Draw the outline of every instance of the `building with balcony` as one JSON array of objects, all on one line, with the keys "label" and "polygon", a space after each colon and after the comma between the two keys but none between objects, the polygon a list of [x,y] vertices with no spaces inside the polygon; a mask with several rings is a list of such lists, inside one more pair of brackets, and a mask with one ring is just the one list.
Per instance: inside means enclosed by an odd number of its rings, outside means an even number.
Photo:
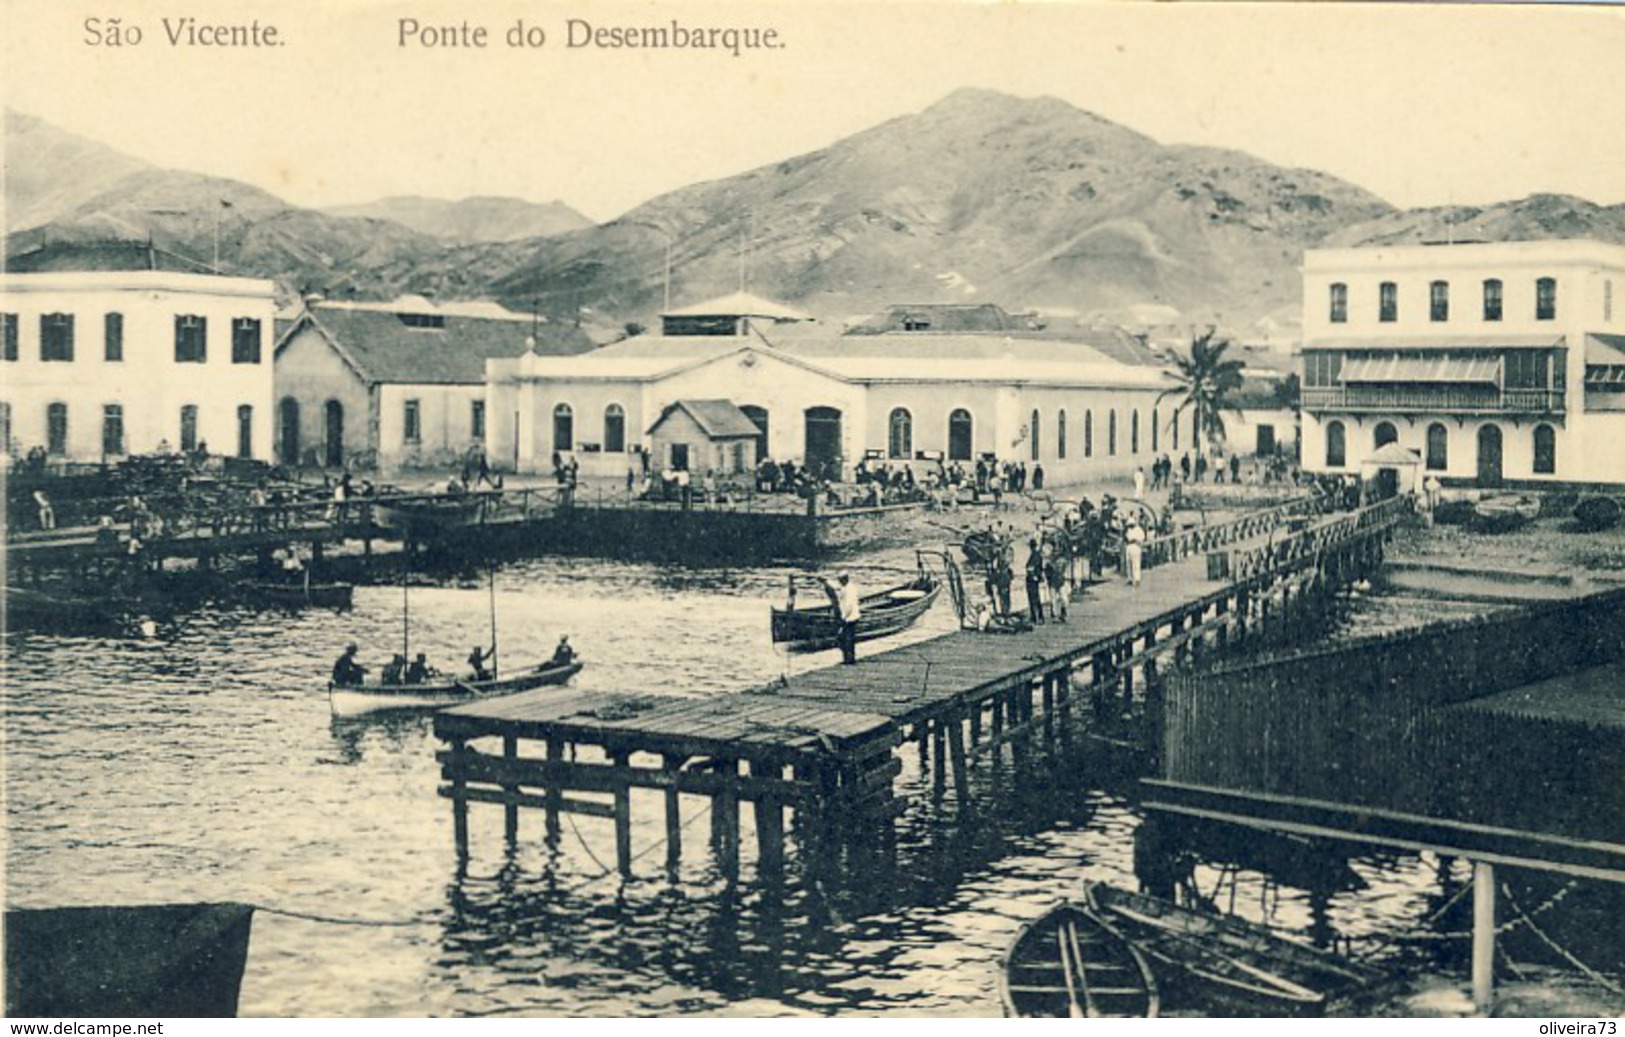
[{"label": "building with balcony", "polygon": [[271,281],[149,268],[145,270],[74,270],[0,274],[0,431],[6,456],[21,456],[41,447],[53,462],[103,463],[168,448],[266,460],[271,456],[272,369],[270,343],[274,313],[274,287]]},{"label": "building with balcony", "polygon": [[1390,246],[1308,251],[1304,263],[1304,335],[1301,407],[1303,465],[1310,471],[1357,474],[1376,451],[1393,442],[1416,453],[1424,473],[1452,486],[1625,484],[1625,298],[1616,305],[1615,292],[1625,292],[1625,247],[1588,240]]}]

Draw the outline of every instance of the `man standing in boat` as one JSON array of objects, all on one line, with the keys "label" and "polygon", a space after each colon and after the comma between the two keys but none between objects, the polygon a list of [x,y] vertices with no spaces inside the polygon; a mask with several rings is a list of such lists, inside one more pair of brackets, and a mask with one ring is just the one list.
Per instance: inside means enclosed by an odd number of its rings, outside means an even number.
[{"label": "man standing in boat", "polygon": [[841,572],[835,584],[826,579],[821,580],[839,616],[840,622],[837,642],[843,657],[843,664],[851,665],[855,663],[856,628],[861,612],[859,595],[847,572]]}]

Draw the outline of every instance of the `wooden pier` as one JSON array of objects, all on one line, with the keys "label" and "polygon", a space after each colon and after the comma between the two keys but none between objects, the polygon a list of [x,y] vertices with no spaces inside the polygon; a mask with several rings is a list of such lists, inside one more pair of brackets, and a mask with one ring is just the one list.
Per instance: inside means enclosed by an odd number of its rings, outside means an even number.
[{"label": "wooden pier", "polygon": [[659,790],[663,806],[667,865],[674,869],[682,857],[682,796],[708,798],[718,871],[731,881],[740,875],[740,804],[753,807],[758,879],[771,884],[782,879],[789,813],[802,855],[812,868],[838,863],[843,848],[891,845],[894,819],[908,807],[894,792],[898,747],[913,739],[930,762],[932,798],[943,799],[951,782],[957,808],[973,810],[968,772],[978,758],[1011,742],[1068,737],[1075,709],[1114,719],[1159,700],[1164,672],[1214,652],[1291,636],[1328,602],[1336,586],[1376,567],[1391,528],[1409,509],[1409,499],[1399,499],[1287,527],[1291,509],[1214,554],[1185,553],[1146,571],[1142,585],[1100,584],[1070,608],[1070,618],[1012,634],[963,630],[735,693],[702,699],[546,689],[448,709],[435,716],[445,796],[452,800],[458,857],[468,859],[470,804],[502,805],[508,842],[519,840],[521,809],[542,810],[547,839],[557,839],[562,812],[613,819],[618,870],[632,874],[632,791]]}]

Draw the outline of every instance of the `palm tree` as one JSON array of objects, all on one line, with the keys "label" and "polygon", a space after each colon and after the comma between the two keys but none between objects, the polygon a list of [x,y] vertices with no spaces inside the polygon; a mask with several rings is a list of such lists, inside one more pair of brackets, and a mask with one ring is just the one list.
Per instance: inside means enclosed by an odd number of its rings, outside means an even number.
[{"label": "palm tree", "polygon": [[1207,332],[1193,339],[1188,356],[1174,358],[1175,370],[1166,373],[1179,383],[1158,395],[1158,404],[1172,395],[1179,398],[1172,420],[1177,422],[1187,409],[1194,410],[1197,435],[1196,452],[1201,455],[1204,440],[1210,445],[1225,437],[1224,411],[1233,414],[1239,419],[1243,416],[1231,397],[1243,386],[1243,360],[1224,359],[1231,342],[1223,339],[1214,342],[1215,329],[1210,327]]}]

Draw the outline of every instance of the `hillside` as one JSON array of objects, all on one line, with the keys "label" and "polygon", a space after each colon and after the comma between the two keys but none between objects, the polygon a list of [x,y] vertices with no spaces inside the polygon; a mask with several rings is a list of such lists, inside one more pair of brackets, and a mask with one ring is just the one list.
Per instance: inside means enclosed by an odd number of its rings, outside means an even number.
[{"label": "hillside", "polygon": [[370,203],[329,208],[321,211],[334,216],[371,218],[391,221],[416,232],[456,244],[499,243],[537,237],[545,237],[591,227],[593,221],[562,202],[536,203],[510,197],[472,197],[454,201],[413,196],[384,198]]}]

